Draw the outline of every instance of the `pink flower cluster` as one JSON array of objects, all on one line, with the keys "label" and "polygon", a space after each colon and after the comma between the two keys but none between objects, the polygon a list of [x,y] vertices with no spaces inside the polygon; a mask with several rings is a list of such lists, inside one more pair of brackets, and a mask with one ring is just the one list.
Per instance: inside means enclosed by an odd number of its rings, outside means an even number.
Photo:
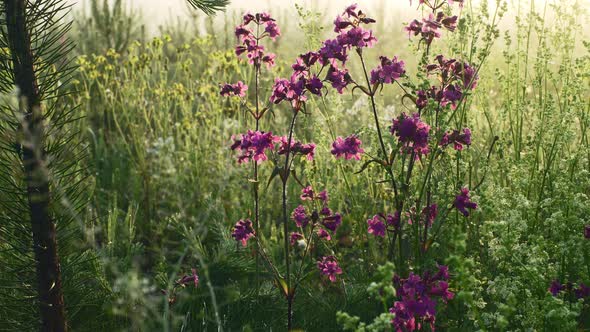
[{"label": "pink flower cluster", "polygon": [[353,159],[360,160],[362,153],[365,151],[360,147],[362,143],[356,135],[351,135],[345,138],[339,137],[333,142],[332,147],[331,153],[338,159],[343,157],[347,160]]},{"label": "pink flower cluster", "polygon": [[249,130],[246,134],[242,134],[240,138],[232,137],[233,143],[231,147],[232,150],[240,149],[242,153],[238,158],[238,163],[245,163],[253,160],[258,163],[268,160],[268,159],[265,151],[274,149],[274,143],[279,141],[279,137],[275,136],[270,132],[253,131]]},{"label": "pink flower cluster", "polygon": [[337,38],[338,44],[347,49],[358,48],[372,47],[377,41],[371,30],[366,30],[362,28],[361,24],[368,24],[375,23],[375,20],[366,16],[361,10],[358,10],[358,5],[354,4],[346,8],[342,15],[338,15],[334,22],[334,32],[339,33]]},{"label": "pink flower cluster", "polygon": [[306,157],[308,161],[312,161],[315,155],[315,151],[316,145],[312,143],[305,144],[299,141],[292,139],[290,147],[289,149],[289,142],[287,136],[282,136],[275,139],[281,143],[278,149],[278,154],[282,155],[287,153],[287,150],[293,156],[298,154]]},{"label": "pink flower cluster", "polygon": [[391,214],[385,215],[380,213],[375,215],[371,218],[367,220],[368,228],[367,232],[377,237],[385,237],[387,230],[394,233],[400,230],[400,223],[401,213],[397,210],[393,215]]},{"label": "pink flower cluster", "polygon": [[[458,18],[457,16],[447,16],[444,12],[440,11],[434,14],[441,7],[437,2],[433,3],[430,1],[419,0],[419,6],[425,6],[429,8],[425,10],[430,13],[428,18],[424,18],[420,21],[415,19],[404,29],[410,34],[408,35],[420,36],[422,41],[423,41],[429,46],[435,38],[439,38],[441,35],[441,29],[444,28],[452,32],[456,29]],[[464,0],[448,0],[449,5],[453,5],[456,1],[462,8]]]},{"label": "pink flower cluster", "polygon": [[188,275],[185,275],[176,281],[177,284],[183,287],[187,285],[193,284],[196,288],[197,286],[198,288],[199,278],[197,274],[197,270],[195,268],[191,269],[192,274]]},{"label": "pink flower cluster", "polygon": [[320,274],[328,277],[331,282],[336,282],[337,275],[342,274],[342,270],[338,264],[338,262],[334,256],[326,256],[321,258],[321,260],[317,261],[317,266],[320,271]]},{"label": "pink flower cluster", "polygon": [[328,206],[328,202],[329,198],[327,192],[324,190],[316,194],[311,186],[303,187],[300,199],[304,202],[311,202],[316,201],[321,204],[321,208],[319,211],[313,210],[310,214],[305,206],[301,204],[294,209],[291,215],[291,218],[299,228],[306,228],[311,222],[313,228],[317,228],[316,233],[319,237],[327,240],[331,240],[331,236],[329,232],[334,233],[342,223],[342,217],[338,212],[334,213]]},{"label": "pink flower cluster", "polygon": [[342,14],[337,16],[334,22],[334,31],[339,35],[334,39],[329,39],[323,42],[322,46],[318,52],[319,56],[319,60],[321,64],[329,67],[326,77],[326,80],[341,94],[348,85],[353,82],[345,65],[348,59],[348,52],[352,49],[359,51],[365,48],[373,47],[377,40],[371,30],[365,30],[361,25],[375,23],[374,19],[367,17],[355,4],[346,8]]},{"label": "pink flower cluster", "polygon": [[435,220],[438,215],[438,205],[436,204],[430,204],[432,205],[427,206],[422,209],[422,214],[424,222],[424,223],[427,227],[432,227],[433,224]]},{"label": "pink flower cluster", "polygon": [[291,102],[293,109],[299,109],[307,99],[306,93],[308,90],[311,94],[321,96],[322,94],[323,82],[316,75],[311,73],[311,68],[319,59],[319,55],[313,51],[300,55],[292,66],[293,72],[289,80],[280,78],[276,79],[272,89],[272,93],[270,100],[273,104],[278,104],[285,100]]},{"label": "pink flower cluster", "polygon": [[[254,15],[247,13],[243,18],[243,23],[235,28],[235,34],[240,44],[236,47],[235,52],[237,56],[241,56],[242,54],[246,53],[250,64],[254,64],[257,68],[264,62],[269,68],[275,65],[275,54],[265,52],[265,48],[260,44],[260,40],[267,37],[275,40],[280,34],[280,30],[275,21],[268,13],[258,13]],[[259,27],[263,27],[265,32],[261,35],[257,35],[247,26],[252,22]]]},{"label": "pink flower cluster", "polygon": [[451,32],[455,30],[457,25],[457,16],[447,16],[442,12],[438,12],[436,16],[431,13],[428,18],[423,18],[421,21],[414,19],[405,29],[411,37],[411,35],[417,36],[420,35],[422,40],[429,46],[435,38],[440,38],[441,34],[440,29],[444,27]]},{"label": "pink flower cluster", "polygon": [[234,96],[245,97],[248,86],[241,81],[236,82],[238,83],[232,84],[228,84],[228,83],[221,85],[220,94],[222,96]]},{"label": "pink flower cluster", "polygon": [[465,92],[475,89],[477,85],[478,77],[475,69],[467,63],[459,61],[455,59],[445,59],[441,54],[436,57],[437,63],[431,64],[426,67],[428,74],[438,73],[438,80],[442,83],[440,87],[433,86],[427,91],[421,90],[417,92],[417,97],[416,104],[419,109],[422,109],[428,105],[428,99],[434,99],[440,106],[444,107],[450,104],[452,109],[455,109]]},{"label": "pink flower cluster", "polygon": [[453,144],[454,150],[461,151],[465,145],[471,145],[471,132],[469,128],[464,128],[462,134],[459,130],[454,130],[449,133],[445,133],[441,139],[440,146],[445,147],[449,145],[449,144]]},{"label": "pink flower cluster", "polygon": [[246,246],[249,239],[255,236],[255,233],[253,228],[252,221],[248,219],[244,220],[239,220],[234,227],[232,232],[232,236],[236,241],[241,242],[242,246]]},{"label": "pink flower cluster", "polygon": [[406,115],[404,112],[398,118],[393,120],[393,124],[390,128],[391,134],[397,136],[398,140],[402,145],[402,152],[409,153],[415,153],[416,157],[429,153],[428,141],[430,129],[430,126],[424,122],[422,122],[418,113],[413,114],[411,117]]},{"label": "pink flower cluster", "polygon": [[574,284],[571,282],[567,282],[565,285],[560,283],[559,280],[556,279],[552,281],[548,290],[554,297],[558,296],[561,292],[565,291],[569,293],[573,291],[573,295],[574,295],[576,299],[590,299],[590,287],[581,282],[579,283],[577,288],[574,288]]},{"label": "pink flower cluster", "polygon": [[474,202],[472,202],[469,194],[470,192],[468,188],[462,188],[460,194],[456,196],[453,206],[466,217],[467,217],[471,214],[468,210],[473,210],[477,209],[478,205]]},{"label": "pink flower cluster", "polygon": [[384,56],[380,56],[380,65],[375,69],[371,70],[371,77],[370,81],[372,85],[379,83],[390,84],[397,80],[405,74],[405,63],[400,60],[399,61],[395,55],[393,59],[390,59]]},{"label": "pink flower cluster", "polygon": [[[242,154],[238,156],[238,163],[245,163],[253,160],[258,163],[268,160],[267,151],[271,151],[276,150],[279,155],[285,154],[287,152],[288,142],[288,138],[284,136],[276,136],[269,132],[254,131],[248,130],[247,134],[242,134],[238,137],[232,135],[232,141],[234,141],[231,147],[232,150],[240,150]],[[297,154],[304,155],[309,160],[313,160],[315,152],[316,145],[312,143],[305,144],[292,139],[290,152],[292,156]],[[274,145],[278,142],[278,148]]]},{"label": "pink flower cluster", "polygon": [[424,273],[422,277],[411,272],[407,279],[401,279],[398,275],[394,276],[393,282],[396,289],[396,293],[400,300],[395,302],[390,312],[396,316],[392,321],[395,331],[415,331],[422,330],[423,324],[428,324],[431,331],[435,330],[437,298],[440,298],[445,304],[455,296],[448,288],[449,273],[447,266],[439,266],[439,270],[435,275],[431,276],[429,272]]}]

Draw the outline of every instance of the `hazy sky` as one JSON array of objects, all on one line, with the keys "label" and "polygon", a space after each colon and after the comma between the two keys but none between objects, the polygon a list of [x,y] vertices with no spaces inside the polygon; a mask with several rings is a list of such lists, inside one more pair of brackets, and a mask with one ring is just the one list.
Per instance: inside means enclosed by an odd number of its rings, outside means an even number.
[{"label": "hazy sky", "polygon": [[[235,10],[240,12],[245,11],[261,11],[261,10],[293,8],[296,3],[305,5],[306,7],[315,6],[322,9],[330,7],[335,9],[334,13],[330,13],[330,17],[337,13],[336,9],[342,8],[353,3],[357,3],[366,8],[371,8],[382,4],[382,8],[388,8],[392,9],[396,7],[401,10],[406,9],[410,9],[408,0],[232,0],[229,7],[229,11]],[[187,0],[127,0],[128,2],[141,9],[147,22],[161,23],[172,17],[176,17],[178,13],[185,13]],[[67,0],[77,5],[80,9],[87,0]]]}]

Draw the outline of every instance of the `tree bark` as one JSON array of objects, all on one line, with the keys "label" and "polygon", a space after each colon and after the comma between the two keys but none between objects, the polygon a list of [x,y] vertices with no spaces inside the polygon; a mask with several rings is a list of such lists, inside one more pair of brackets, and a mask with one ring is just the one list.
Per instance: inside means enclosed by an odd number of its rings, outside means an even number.
[{"label": "tree bark", "polygon": [[21,133],[22,159],[27,188],[27,192],[33,241],[33,248],[36,262],[38,295],[41,323],[40,330],[56,332],[67,331],[67,325],[64,304],[59,257],[57,251],[56,226],[50,212],[50,198],[49,179],[46,165],[44,127],[41,105],[41,98],[34,66],[34,56],[31,45],[31,38],[27,24],[35,24],[35,22],[27,21],[26,0],[3,0],[7,27],[7,34],[13,65],[14,82],[19,90],[19,106],[22,117]]}]

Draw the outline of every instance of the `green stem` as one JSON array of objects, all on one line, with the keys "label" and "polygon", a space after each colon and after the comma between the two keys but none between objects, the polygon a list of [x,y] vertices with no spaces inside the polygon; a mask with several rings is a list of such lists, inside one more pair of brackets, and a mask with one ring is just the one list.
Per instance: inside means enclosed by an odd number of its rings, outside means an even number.
[{"label": "green stem", "polygon": [[286,268],[287,298],[288,309],[287,314],[288,330],[291,330],[292,326],[292,304],[293,298],[291,290],[290,256],[290,247],[288,229],[288,221],[289,219],[287,211],[287,183],[290,172],[290,160],[291,146],[296,119],[299,112],[298,110],[294,110],[294,114],[290,125],[285,162],[282,180],[282,198],[283,220],[284,239],[285,261]]}]

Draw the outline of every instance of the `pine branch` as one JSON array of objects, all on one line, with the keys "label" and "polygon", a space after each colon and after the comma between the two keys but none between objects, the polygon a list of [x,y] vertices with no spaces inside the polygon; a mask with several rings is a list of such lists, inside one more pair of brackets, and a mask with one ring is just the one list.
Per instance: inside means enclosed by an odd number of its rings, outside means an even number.
[{"label": "pine branch", "polygon": [[187,0],[193,7],[202,11],[208,15],[213,15],[216,11],[220,11],[224,9],[228,5],[230,1],[228,0]]}]

